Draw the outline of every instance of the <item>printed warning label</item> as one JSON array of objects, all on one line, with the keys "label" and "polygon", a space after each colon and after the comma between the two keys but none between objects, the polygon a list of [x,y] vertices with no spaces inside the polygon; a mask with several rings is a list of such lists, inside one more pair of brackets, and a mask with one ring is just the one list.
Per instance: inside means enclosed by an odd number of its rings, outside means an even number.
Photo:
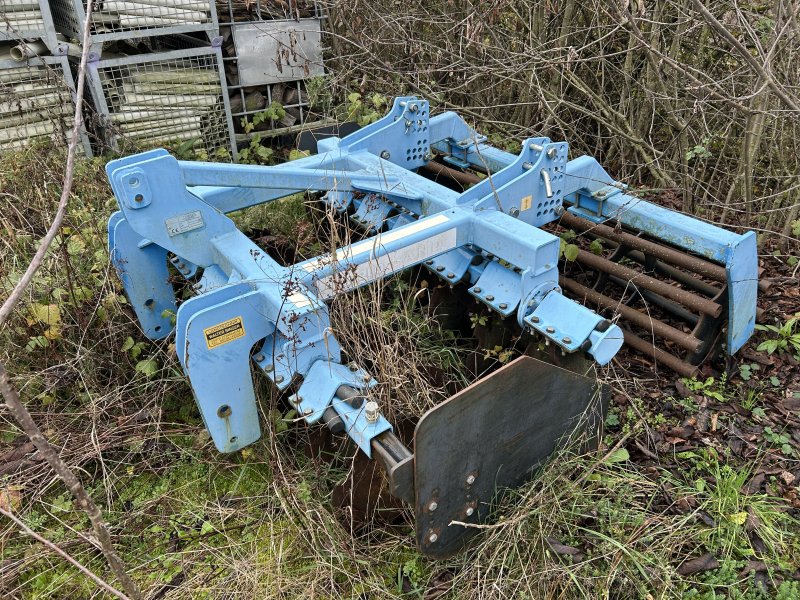
[{"label": "printed warning label", "polygon": [[207,346],[210,350],[242,337],[245,335],[242,318],[237,317],[221,323],[217,325],[204,329]]},{"label": "printed warning label", "polygon": [[530,209],[532,205],[532,197],[533,196],[529,195],[522,198],[520,204],[520,211],[525,211]]}]

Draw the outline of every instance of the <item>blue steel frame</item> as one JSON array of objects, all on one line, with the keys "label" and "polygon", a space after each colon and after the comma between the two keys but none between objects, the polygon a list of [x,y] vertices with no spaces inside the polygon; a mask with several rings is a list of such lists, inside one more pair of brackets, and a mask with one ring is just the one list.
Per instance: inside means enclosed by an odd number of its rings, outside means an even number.
[{"label": "blue steel frame", "polygon": [[[567,161],[567,144],[536,137],[526,140],[518,157],[492,148],[454,112],[430,118],[428,102],[414,97],[397,98],[388,116],[344,138],[323,139],[315,156],[272,167],[182,162],[161,149],[109,162],[107,172],[120,209],[108,222],[112,261],[147,337],[161,339],[175,331],[178,355],[214,443],[223,453],[238,450],[261,437],[250,360],[281,390],[302,377],[302,383],[290,400],[308,423],[316,423],[329,406],[344,420],[348,434],[369,457],[373,438],[392,427],[382,416],[369,421],[363,410],[338,399],[334,392],[343,383],[362,390],[376,384],[367,374],[341,365],[341,351],[329,321],[326,300],[421,263],[447,283],[469,281],[469,293],[503,317],[515,315],[521,327],[538,332],[567,352],[586,351],[601,365],[608,363],[624,342],[621,329],[560,293],[558,279],[559,238],[538,228],[561,214],[565,197],[581,208],[602,189],[614,188],[594,212],[662,234],[678,245],[725,263],[734,288],[730,321],[737,326],[730,349],[751,332],[755,309],[755,257],[750,234],[739,236],[619,193],[620,187],[590,158]],[[280,266],[237,229],[226,213],[274,200],[302,191],[323,191],[332,209],[355,212],[350,218],[374,235],[325,255],[287,267]],[[430,159],[431,147],[445,152],[454,164],[487,166],[493,174],[461,194],[414,173]],[[169,318],[178,306],[168,276],[168,255],[174,266],[188,279],[203,271],[195,287],[199,294],[179,305],[174,329]]]}]

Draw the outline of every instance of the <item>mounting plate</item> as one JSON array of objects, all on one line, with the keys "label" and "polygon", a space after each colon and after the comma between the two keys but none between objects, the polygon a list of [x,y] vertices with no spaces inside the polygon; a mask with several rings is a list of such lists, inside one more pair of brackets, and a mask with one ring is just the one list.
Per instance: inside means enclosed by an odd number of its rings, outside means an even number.
[{"label": "mounting plate", "polygon": [[491,507],[505,488],[515,487],[532,477],[534,472],[555,449],[560,441],[577,429],[594,435],[601,424],[606,402],[605,388],[594,380],[527,356],[523,356],[428,411],[418,423],[414,437],[416,537],[420,552],[435,558],[446,558],[458,552],[480,529],[451,523],[455,521],[476,524],[488,521]]}]

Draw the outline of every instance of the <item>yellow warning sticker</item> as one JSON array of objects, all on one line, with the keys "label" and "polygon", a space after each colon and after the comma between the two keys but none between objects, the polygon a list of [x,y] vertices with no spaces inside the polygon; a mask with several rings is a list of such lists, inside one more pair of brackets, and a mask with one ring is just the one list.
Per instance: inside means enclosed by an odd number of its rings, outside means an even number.
[{"label": "yellow warning sticker", "polygon": [[525,211],[530,209],[532,205],[532,197],[533,196],[530,195],[523,197],[520,202],[520,211]]},{"label": "yellow warning sticker", "polygon": [[204,329],[204,333],[208,349],[213,349],[242,337],[245,335],[242,318],[236,317],[208,328]]}]

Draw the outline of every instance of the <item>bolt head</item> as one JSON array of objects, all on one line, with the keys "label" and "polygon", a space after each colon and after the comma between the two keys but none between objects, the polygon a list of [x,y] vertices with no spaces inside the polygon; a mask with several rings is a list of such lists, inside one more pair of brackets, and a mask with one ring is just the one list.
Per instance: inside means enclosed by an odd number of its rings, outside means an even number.
[{"label": "bolt head", "polygon": [[436,271],[439,272],[445,271],[444,270],[445,267],[441,265],[440,265],[436,267]]},{"label": "bolt head", "polygon": [[518,217],[520,213],[520,210],[516,207],[512,207],[509,211],[509,213],[508,214],[513,217]]},{"label": "bolt head", "polygon": [[477,287],[475,287],[474,289],[473,287],[473,292],[477,294],[482,292],[481,288]]},{"label": "bolt head", "polygon": [[378,403],[373,401],[370,401],[365,404],[364,408],[365,418],[368,423],[373,423],[377,422],[380,414],[380,411]]},{"label": "bolt head", "polygon": [[428,538],[428,541],[431,543],[435,543],[438,539],[438,535],[435,533],[431,533]]},{"label": "bolt head", "polygon": [[[535,323],[539,323],[540,321],[540,317],[534,315],[531,319],[532,322]],[[532,303],[529,303],[528,306],[532,306]]]},{"label": "bolt head", "polygon": [[565,338],[562,338],[562,342],[566,344],[571,344],[572,342],[571,338],[567,337],[563,337]]},{"label": "bolt head", "polygon": [[303,410],[303,414],[306,416],[310,416],[314,412],[312,408],[308,407]]},{"label": "bolt head", "polygon": [[274,366],[271,362],[270,364],[267,364],[264,368],[265,372],[267,372],[268,373],[273,371],[274,370]]},{"label": "bolt head", "polygon": [[433,265],[434,261],[432,260],[426,260],[425,263],[427,265]]},{"label": "bolt head", "polygon": [[429,511],[433,512],[434,511],[438,508],[438,503],[435,501],[431,501],[428,506]]},{"label": "bolt head", "polygon": [[471,517],[474,513],[474,508],[472,507],[468,507],[465,512],[465,513],[467,517]]},{"label": "bolt head", "polygon": [[552,334],[556,331],[555,330],[553,327],[549,326],[547,327],[546,328],[546,332]]},{"label": "bolt head", "polygon": [[259,353],[255,355],[254,358],[257,362],[261,362],[265,359],[265,355],[263,353]]},{"label": "bolt head", "polygon": [[493,301],[494,301],[495,297],[492,295],[487,295],[486,298],[486,300],[490,302]]},{"label": "bolt head", "polygon": [[467,485],[471,485],[475,483],[476,477],[472,474],[471,474],[467,476],[466,481]]},{"label": "bolt head", "polygon": [[448,279],[453,279],[455,276],[455,274],[451,272],[452,273],[448,273],[447,276]]},{"label": "bolt head", "polygon": [[391,155],[389,151],[387,150],[385,150],[380,153],[380,158],[387,160],[389,159]]},{"label": "bolt head", "polygon": [[507,303],[501,303],[499,306],[500,309],[503,310],[507,309],[508,307]]},{"label": "bolt head", "polygon": [[276,384],[280,384],[284,381],[284,377],[281,375],[279,375],[275,377],[275,382]]}]

